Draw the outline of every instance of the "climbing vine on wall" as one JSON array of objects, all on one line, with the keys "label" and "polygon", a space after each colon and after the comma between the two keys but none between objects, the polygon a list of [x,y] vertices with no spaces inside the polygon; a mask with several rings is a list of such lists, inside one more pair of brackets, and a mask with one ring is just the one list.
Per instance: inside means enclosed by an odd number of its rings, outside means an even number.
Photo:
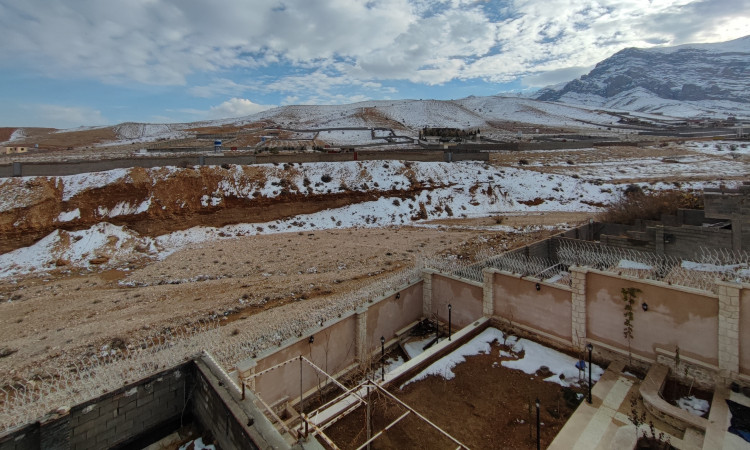
[{"label": "climbing vine on wall", "polygon": [[622,288],[621,293],[624,303],[624,336],[628,343],[628,349],[629,363],[632,363],[631,344],[633,336],[634,307],[637,296],[643,291],[637,288],[630,287],[628,288]]}]

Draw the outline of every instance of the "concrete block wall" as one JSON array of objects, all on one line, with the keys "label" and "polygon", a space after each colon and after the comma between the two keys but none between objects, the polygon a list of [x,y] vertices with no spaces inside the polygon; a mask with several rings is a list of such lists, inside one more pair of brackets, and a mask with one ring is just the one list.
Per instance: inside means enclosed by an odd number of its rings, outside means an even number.
[{"label": "concrete block wall", "polygon": [[223,449],[290,448],[261,411],[254,406],[252,398],[242,399],[240,392],[223,370],[216,365],[211,358],[204,355],[91,400],[46,416],[35,422],[0,435],[0,450],[58,450],[121,448],[141,448],[195,420],[202,428],[211,432],[219,445]]},{"label": "concrete block wall", "polygon": [[135,386],[117,391],[103,398],[75,406],[70,412],[70,449],[94,449],[110,447],[116,444],[126,442],[157,426],[179,419],[186,403],[186,381],[189,376],[189,370],[185,367],[180,367],[150,378]]},{"label": "concrete block wall", "polygon": [[[229,380],[220,382],[216,374],[212,373],[211,367],[204,361],[200,360],[196,362],[197,375],[194,379],[194,384],[191,388],[192,399],[191,404],[191,410],[194,417],[203,428],[211,431],[220,449],[248,449],[269,448],[260,433],[251,431],[252,426],[257,422],[259,427],[268,426],[263,420],[262,414],[257,411],[248,411],[243,407],[241,399],[234,398],[228,386]],[[285,448],[276,446],[272,448]]]},{"label": "concrete block wall", "polygon": [[[24,163],[18,162],[0,166],[0,177],[23,176],[61,176],[134,167],[149,168],[167,166],[185,167],[199,165],[239,164],[243,165],[277,163],[343,162],[356,160],[395,160],[441,162],[447,160],[444,152],[436,151],[362,152],[364,151],[345,153],[315,153],[236,155],[180,155],[159,157],[62,162],[32,162]],[[472,160],[489,161],[489,153],[467,152],[465,153],[454,153],[450,156],[452,161]]]},{"label": "concrete block wall", "polygon": [[83,403],[71,407],[69,411],[50,415],[33,424],[0,437],[0,450],[43,449],[101,449],[126,444],[170,422],[178,423],[186,404],[185,394],[187,381],[191,371],[188,364],[183,364]]}]

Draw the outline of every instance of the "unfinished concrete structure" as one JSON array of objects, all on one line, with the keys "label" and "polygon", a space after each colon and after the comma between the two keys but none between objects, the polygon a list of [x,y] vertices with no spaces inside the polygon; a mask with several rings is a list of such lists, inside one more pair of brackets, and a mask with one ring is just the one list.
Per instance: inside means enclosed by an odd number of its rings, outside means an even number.
[{"label": "unfinished concrete structure", "polygon": [[[519,331],[556,347],[579,351],[590,342],[598,360],[624,362],[649,368],[648,381],[641,393],[648,410],[681,428],[707,434],[702,448],[714,448],[717,441],[708,420],[686,416],[684,412],[660,399],[658,392],[671,368],[681,367],[678,373],[718,392],[732,382],[750,386],[750,332],[750,261],[746,252],[748,247],[750,184],[734,191],[706,191],[704,212],[684,211],[659,223],[646,222],[630,227],[592,222],[544,241],[505,254],[493,255],[478,263],[461,265],[453,261],[433,261],[417,277],[393,286],[392,291],[368,300],[357,308],[238,363],[225,372],[205,356],[145,379],[137,385],[143,387],[195,368],[184,379],[197,380],[166,384],[165,392],[185,391],[187,385],[212,386],[215,401],[207,400],[208,387],[192,398],[174,394],[159,413],[110,444],[132,442],[153,435],[155,425],[175,426],[178,408],[192,412],[192,417],[203,426],[233,439],[220,442],[222,448],[262,447],[272,440],[281,447],[319,447],[314,438],[322,424],[311,420],[304,404],[312,393],[350,371],[371,369],[382,348],[397,344],[413,325],[424,319],[447,323],[449,315],[457,332],[453,341],[443,341],[428,353],[384,378],[385,384],[425,365],[489,324]],[[111,426],[118,430],[120,401],[128,387],[95,400],[57,411],[58,416],[7,430],[0,437],[0,449],[45,448],[46,435],[66,436],[71,448],[87,448],[89,432],[95,439],[111,439]],[[623,339],[623,289],[637,289],[632,340]],[[108,410],[96,422],[79,418],[92,404]],[[211,422],[217,411],[224,411],[221,428]],[[696,255],[697,243],[709,247]],[[207,377],[205,365],[216,378]],[[107,404],[118,400],[115,410]],[[86,443],[78,441],[85,431]]]}]

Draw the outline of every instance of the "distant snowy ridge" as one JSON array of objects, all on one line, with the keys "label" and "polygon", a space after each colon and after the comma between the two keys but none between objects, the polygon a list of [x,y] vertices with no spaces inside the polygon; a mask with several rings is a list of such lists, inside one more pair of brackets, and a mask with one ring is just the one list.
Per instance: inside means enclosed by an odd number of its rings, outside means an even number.
[{"label": "distant snowy ridge", "polygon": [[750,116],[750,35],[730,42],[710,44],[690,44],[673,47],[651,48],[627,48],[602,61],[590,73],[568,83],[561,90],[557,86],[541,90],[534,98],[541,100],[602,107],[609,109],[648,112],[658,112],[679,117],[706,115],[717,116],[735,114]]}]

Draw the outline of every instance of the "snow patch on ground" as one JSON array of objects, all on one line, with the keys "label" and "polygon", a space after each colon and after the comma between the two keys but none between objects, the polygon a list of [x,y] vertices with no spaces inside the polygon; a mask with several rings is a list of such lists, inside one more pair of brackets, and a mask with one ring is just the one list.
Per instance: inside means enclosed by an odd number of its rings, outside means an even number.
[{"label": "snow patch on ground", "polygon": [[58,177],[63,180],[63,190],[62,201],[69,201],[79,193],[85,190],[91,189],[100,188],[118,181],[128,176],[129,169],[115,169],[110,171],[87,173],[62,177]]},{"label": "snow patch on ground", "polygon": [[677,406],[686,411],[694,415],[699,416],[703,416],[709,411],[710,405],[708,401],[703,399],[697,398],[691,395],[687,397],[683,397],[677,400]]},{"label": "snow patch on ground", "polygon": [[73,231],[57,230],[29,247],[19,249],[0,255],[0,278],[8,277],[51,270],[61,266],[82,268],[103,267],[111,267],[123,264],[140,251],[152,255],[157,252],[152,239],[140,237],[133,232],[122,227],[103,222],[85,230]]},{"label": "snow patch on ground", "polygon": [[59,222],[67,222],[80,218],[80,210],[81,209],[77,208],[74,210],[66,212],[62,212],[58,215],[57,220]]},{"label": "snow patch on ground", "polygon": [[179,447],[179,450],[189,450],[187,449],[196,450],[215,450],[216,447],[213,444],[209,445],[204,444],[202,438],[198,438],[188,442]]},{"label": "snow patch on ground", "polygon": [[403,347],[410,359],[412,359],[424,352],[423,348],[426,345],[434,339],[435,339],[434,335],[432,335],[416,340],[412,340],[404,344]]},{"label": "snow patch on ground", "polygon": [[[500,357],[518,358],[510,361],[506,360],[500,362],[502,366],[511,369],[521,370],[528,374],[535,374],[542,366],[546,366],[554,374],[543,381],[556,383],[564,387],[573,386],[579,386],[579,370],[576,366],[577,360],[570,356],[527,339],[520,339],[514,336],[507,336],[500,330],[490,327],[462,346],[429,366],[401,386],[402,388],[411,383],[424,379],[430,375],[439,376],[449,380],[455,377],[453,370],[457,365],[465,361],[467,356],[490,353],[493,340],[503,343],[511,347],[511,351],[500,350]],[[605,371],[600,366],[592,364],[592,381],[597,381]],[[518,356],[523,351],[524,357]]]},{"label": "snow patch on ground", "polygon": [[452,352],[429,366],[418,374],[402,385],[401,389],[409,384],[426,378],[431,375],[440,376],[448,380],[453,379],[455,375],[452,370],[456,366],[465,361],[465,357],[480,354],[488,354],[491,350],[491,343],[496,340],[502,342],[504,334],[500,330],[493,328],[488,328],[481,333],[462,346]]},{"label": "snow patch on ground", "polygon": [[[521,370],[528,374],[535,374],[542,366],[546,366],[554,374],[543,381],[553,382],[565,387],[573,385],[579,385],[579,377],[581,373],[576,366],[577,360],[570,356],[527,339],[518,339],[512,347],[511,353],[519,359],[501,362],[502,366],[507,368]],[[592,381],[597,381],[605,371],[599,366],[592,363]],[[523,357],[517,357],[521,351],[525,352]]]}]

